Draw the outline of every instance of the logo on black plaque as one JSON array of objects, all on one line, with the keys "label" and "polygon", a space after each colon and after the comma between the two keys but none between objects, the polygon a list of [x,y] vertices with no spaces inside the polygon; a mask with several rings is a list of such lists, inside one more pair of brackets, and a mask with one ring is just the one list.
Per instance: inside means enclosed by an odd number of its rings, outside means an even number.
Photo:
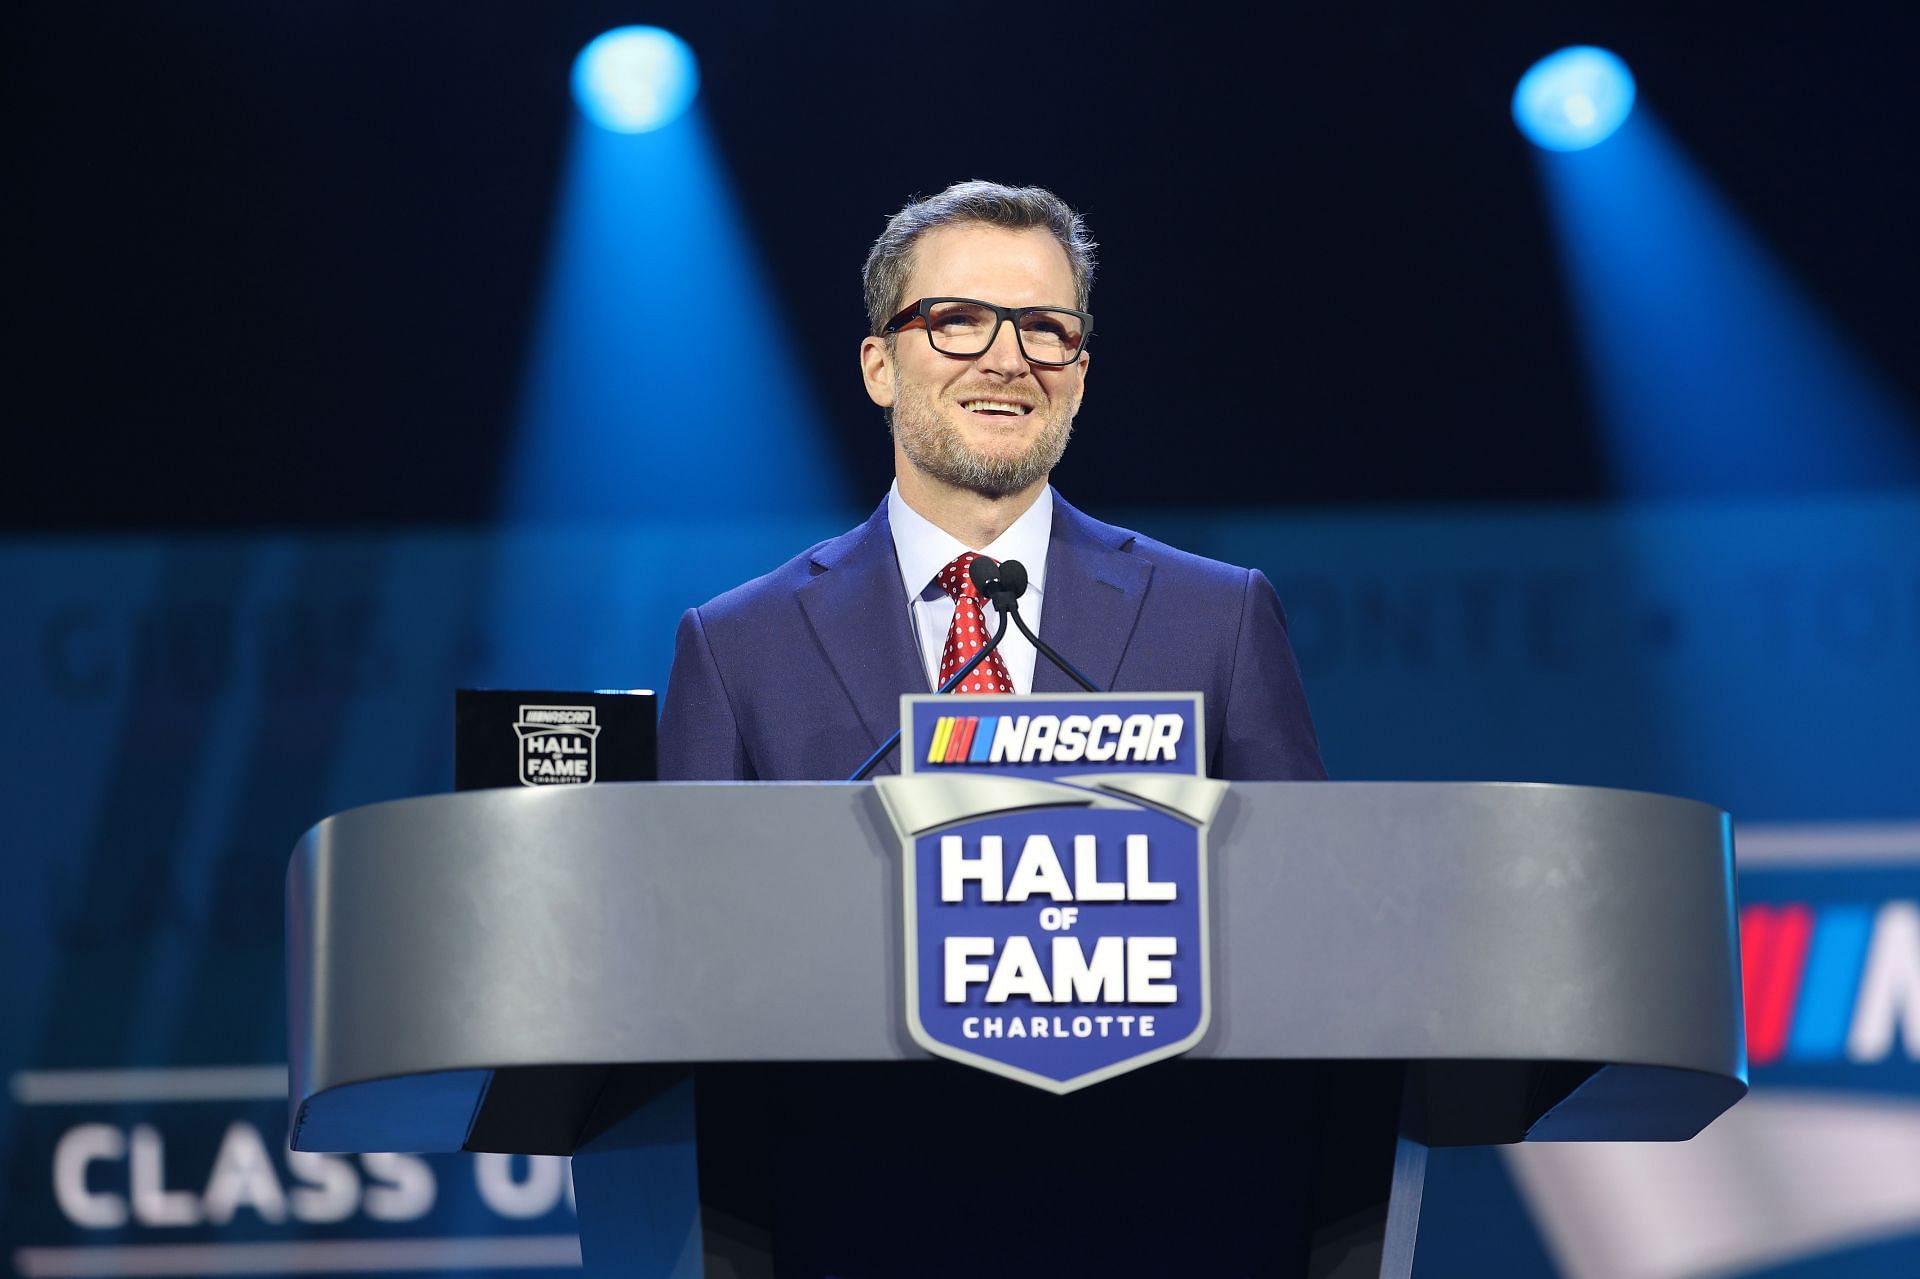
[{"label": "logo on black plaque", "polygon": [[592,784],[595,777],[595,745],[600,729],[593,706],[522,705],[513,727],[519,739],[519,781],[526,786]]}]

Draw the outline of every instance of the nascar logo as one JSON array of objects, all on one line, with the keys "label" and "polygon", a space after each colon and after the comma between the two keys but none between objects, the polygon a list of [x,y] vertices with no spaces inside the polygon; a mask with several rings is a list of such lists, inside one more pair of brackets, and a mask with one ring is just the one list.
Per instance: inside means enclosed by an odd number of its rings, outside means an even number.
[{"label": "nascar logo", "polygon": [[976,716],[943,716],[936,719],[925,761],[929,765],[1056,763],[1145,763],[1176,760],[1185,718],[1175,713]]},{"label": "nascar logo", "polygon": [[1750,1061],[1754,1065],[1830,1062],[1873,1063],[1890,1057],[1898,1037],[1908,1059],[1920,1057],[1920,905],[1912,900],[1890,900],[1877,904],[1783,902],[1745,905],[1740,916],[1743,981]]},{"label": "nascar logo", "polygon": [[522,785],[588,784],[594,781],[595,745],[601,727],[596,723],[597,712],[594,706],[520,706],[520,718],[513,726],[520,743],[520,781]]}]

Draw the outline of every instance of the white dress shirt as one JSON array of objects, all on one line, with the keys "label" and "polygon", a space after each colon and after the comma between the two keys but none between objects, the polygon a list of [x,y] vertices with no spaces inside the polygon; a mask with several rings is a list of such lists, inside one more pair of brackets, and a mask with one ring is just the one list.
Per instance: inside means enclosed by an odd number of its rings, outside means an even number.
[{"label": "white dress shirt", "polygon": [[[1049,484],[1026,511],[987,548],[967,546],[914,511],[901,497],[896,480],[887,497],[888,517],[910,618],[926,671],[929,692],[938,687],[939,660],[957,606],[936,580],[940,571],[965,551],[977,550],[995,561],[1018,560],[1028,569],[1029,585],[1019,601],[1020,618],[1037,634],[1040,626],[1054,496]],[[1011,626],[999,649],[1016,693],[1032,693],[1037,651],[1016,626]],[[999,616],[990,603],[981,601],[989,629],[998,628]]]}]

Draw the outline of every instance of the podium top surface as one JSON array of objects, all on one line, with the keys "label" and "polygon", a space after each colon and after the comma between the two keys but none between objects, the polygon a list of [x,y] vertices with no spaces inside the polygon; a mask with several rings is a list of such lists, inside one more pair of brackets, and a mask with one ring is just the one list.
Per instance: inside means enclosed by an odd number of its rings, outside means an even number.
[{"label": "podium top surface", "polygon": [[[357,808],[320,822],[294,850],[287,882],[293,1145],[316,1150],[460,1149],[486,1102],[491,1071],[587,1065],[927,1060],[904,1028],[900,843],[869,784],[641,783],[465,792]],[[1212,1027],[1188,1058],[1589,1064],[1600,1070],[1528,1131],[1529,1138],[1690,1137],[1746,1091],[1729,819],[1707,804],[1638,792],[1518,783],[1233,783],[1210,833]]]}]

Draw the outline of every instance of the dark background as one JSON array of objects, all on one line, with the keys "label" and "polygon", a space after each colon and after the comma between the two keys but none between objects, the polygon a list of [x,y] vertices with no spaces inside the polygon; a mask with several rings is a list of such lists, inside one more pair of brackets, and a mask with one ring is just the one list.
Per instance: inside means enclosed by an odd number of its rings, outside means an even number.
[{"label": "dark background", "polygon": [[[844,525],[848,511],[752,512],[694,542],[635,485],[631,528],[495,528],[574,118],[567,77],[577,50],[610,26],[653,21],[686,35],[702,60],[704,112],[783,313],[818,316],[815,329],[786,331],[863,510],[886,484],[889,451],[855,374],[861,258],[890,211],[961,176],[1050,184],[1085,211],[1104,246],[1093,381],[1060,484],[1073,501],[1183,546],[1266,570],[1283,592],[1328,759],[1338,777],[1541,780],[1637,787],[1710,800],[1742,823],[1794,823],[1814,860],[1742,884],[1764,902],[1917,900],[1915,861],[1863,883],[1841,859],[1850,823],[1915,823],[1911,728],[1920,718],[1920,490],[1814,502],[1773,472],[1780,503],[1651,505],[1614,500],[1532,152],[1507,118],[1513,82],[1536,57],[1575,41],[1611,46],[1636,69],[1643,103],[1867,363],[1920,405],[1916,54],[1920,7],[1568,5],[1010,6],[253,0],[31,1],[0,8],[0,210],[6,215],[0,701],[27,730],[0,736],[0,807],[16,813],[0,908],[0,1071],[277,1063],[285,1053],[280,917],[286,850],[325,813],[447,785],[450,687],[629,687],[666,678],[678,612]],[[1822,1168],[1911,1181],[1916,1046],[1881,1063],[1762,1063],[1720,1156],[1752,1191],[1733,1227],[1767,1246],[1760,1273],[1907,1279],[1920,1271],[1920,1223],[1899,1219],[1852,1264],[1779,1228]],[[239,1119],[274,1137],[279,1103],[241,1097],[202,1107],[24,1107],[0,1095],[0,1257],[16,1246],[123,1242],[73,1225],[52,1200],[54,1144],[77,1123],[152,1121],[166,1131],[172,1185],[200,1189],[220,1130]],[[1472,1150],[1430,1179],[1421,1253],[1437,1274],[1552,1275],[1542,1240],[1494,1151]],[[571,1229],[571,1217],[511,1223],[479,1202],[469,1160],[445,1158],[434,1217],[399,1228],[356,1213],[331,1238]],[[1667,1186],[1678,1231],[1709,1221],[1678,1146],[1642,1147],[1618,1168],[1629,1187]],[[1807,1087],[1883,1106],[1887,1131],[1792,1122],[1768,1135],[1768,1104]],[[1601,1194],[1580,1203],[1610,1238],[1659,1246],[1659,1231]],[[711,438],[717,467],[742,453],[723,413],[632,425]],[[743,316],[737,364],[751,376],[767,317]]]},{"label": "dark background", "polygon": [[[820,317],[799,358],[860,491],[877,495],[891,470],[881,425],[855,377],[861,257],[886,216],[907,198],[969,175],[1050,185],[1084,211],[1103,246],[1094,370],[1061,483],[1084,505],[1467,503],[1602,498],[1608,493],[1531,150],[1506,114],[1514,81],[1532,60],[1568,42],[1602,43],[1628,60],[1650,108],[1869,362],[1920,403],[1914,68],[1920,7],[1473,6],[1055,7],[747,4],[473,4],[200,0],[177,5],[13,4],[4,20],[10,494],[0,526],[20,530],[469,522],[493,514],[572,112],[567,73],[580,46],[607,27],[643,20],[676,29],[701,58],[702,102],[779,298]],[[752,365],[757,317],[742,317],[739,360]],[[635,429],[702,430],[702,423],[635,423]]]}]

